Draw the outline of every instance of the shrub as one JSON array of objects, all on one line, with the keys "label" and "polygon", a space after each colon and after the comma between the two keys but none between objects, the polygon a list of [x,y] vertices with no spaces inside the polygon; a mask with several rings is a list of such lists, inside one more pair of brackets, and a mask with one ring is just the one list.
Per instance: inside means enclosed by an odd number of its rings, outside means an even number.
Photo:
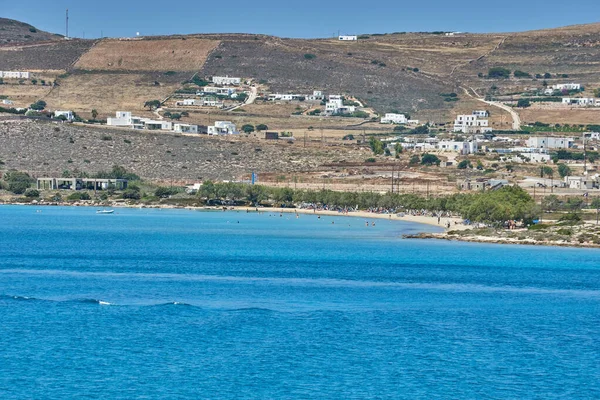
[{"label": "shrub", "polygon": [[508,69],[501,67],[493,67],[488,70],[488,78],[503,78],[505,79],[510,77],[511,71]]},{"label": "shrub", "polygon": [[307,53],[308,54],[304,54],[304,58],[308,60],[311,60],[316,58],[317,56],[315,54]]},{"label": "shrub", "polygon": [[457,165],[458,170],[459,169],[462,169],[473,168],[472,164],[471,164],[470,160],[465,159],[465,160],[460,161]]},{"label": "shrub", "polygon": [[518,70],[515,70],[513,74],[515,78],[531,78],[531,76],[529,73]]},{"label": "shrub", "polygon": [[70,194],[67,199],[71,201],[86,200],[91,200],[91,196],[86,192],[77,192]]},{"label": "shrub", "polygon": [[155,190],[155,196],[161,198],[166,198],[170,197],[170,196],[178,193],[178,191],[176,188],[168,187],[160,187]]},{"label": "shrub", "polygon": [[38,190],[34,189],[28,189],[24,192],[24,196],[30,198],[38,198],[40,194],[40,193]]},{"label": "shrub", "polygon": [[424,153],[421,159],[421,164],[424,165],[439,165],[441,161],[435,154]]},{"label": "shrub", "polygon": [[525,108],[530,107],[531,104],[529,100],[527,99],[519,99],[517,103],[517,107],[521,108]]}]

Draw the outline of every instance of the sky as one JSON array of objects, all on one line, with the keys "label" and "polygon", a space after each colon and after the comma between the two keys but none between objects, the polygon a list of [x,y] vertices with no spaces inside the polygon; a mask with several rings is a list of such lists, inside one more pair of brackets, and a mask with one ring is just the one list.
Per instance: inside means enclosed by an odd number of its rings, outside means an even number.
[{"label": "sky", "polygon": [[0,0],[0,17],[15,19],[53,33],[65,34],[65,9],[69,9],[70,23],[69,36],[86,38],[107,37],[133,37],[138,31],[142,35],[205,33],[257,33],[296,38],[330,37],[339,34],[352,34],[432,31],[491,32],[513,32],[595,22],[600,21],[600,0],[582,0],[567,4],[560,0],[382,0],[376,2],[349,0],[344,1],[310,0],[293,1],[285,0],[235,0],[221,1],[179,0],[171,2],[152,0],[102,0],[98,1],[78,0],[34,0],[22,1]]}]

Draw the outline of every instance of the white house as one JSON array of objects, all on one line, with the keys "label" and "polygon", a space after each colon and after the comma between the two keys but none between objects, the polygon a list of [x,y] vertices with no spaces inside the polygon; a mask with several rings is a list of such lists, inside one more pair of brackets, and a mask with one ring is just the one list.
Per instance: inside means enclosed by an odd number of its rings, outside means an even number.
[{"label": "white house", "polygon": [[22,71],[0,71],[0,78],[9,79],[29,79],[30,77],[30,72]]},{"label": "white house", "polygon": [[207,107],[213,107],[222,108],[224,107],[224,103],[221,101],[211,98],[206,98],[202,100],[202,104],[200,105]]},{"label": "white house", "polygon": [[357,35],[340,35],[338,38],[338,40],[343,41],[357,41]]},{"label": "white house", "polygon": [[198,125],[194,125],[178,123],[175,123],[173,127],[173,131],[180,133],[190,133],[197,134],[198,132]]},{"label": "white house", "polygon": [[7,99],[2,99],[1,102],[3,105],[11,105],[14,103],[11,100]]},{"label": "white house", "polygon": [[457,152],[460,154],[464,155],[477,153],[478,149],[477,141],[461,141],[441,140],[436,144],[436,149],[443,151],[448,151]]},{"label": "white house", "polygon": [[561,138],[541,136],[531,136],[527,141],[527,146],[531,148],[540,149],[567,149],[573,146],[574,138]]},{"label": "white house", "polygon": [[228,85],[232,85],[236,86],[241,84],[241,78],[237,77],[219,76],[213,76],[212,78],[212,82],[217,85],[222,85],[226,86]]},{"label": "white house", "polygon": [[200,105],[200,103],[195,99],[183,99],[185,100],[176,102],[176,105],[179,106],[191,106]]},{"label": "white house", "polygon": [[131,126],[133,125],[132,120],[132,116],[131,112],[117,111],[116,113],[116,117],[112,118],[112,117],[107,118],[107,125],[110,126]]},{"label": "white house", "polygon": [[203,87],[201,92],[197,92],[197,95],[208,94],[213,94],[225,96],[230,96],[235,93],[236,93],[236,89],[234,88],[225,88],[209,86]]},{"label": "white house", "polygon": [[310,95],[306,96],[306,99],[309,100],[313,101],[322,100],[325,98],[323,93],[324,92],[315,90],[312,95]]},{"label": "white house", "polygon": [[562,103],[565,104],[569,105],[588,106],[594,106],[596,107],[600,106],[600,98],[562,98]]},{"label": "white house", "polygon": [[74,117],[74,116],[72,111],[55,111],[54,113],[54,117],[57,118],[63,116],[69,121],[73,121]]},{"label": "white house", "polygon": [[407,124],[412,125],[419,125],[419,120],[413,119],[409,119],[408,121],[407,119]]},{"label": "white house", "polygon": [[475,115],[458,115],[455,121],[453,130],[454,132],[471,133],[484,133],[492,131],[492,129],[488,127],[488,119],[480,119]]},{"label": "white house", "polygon": [[472,113],[472,115],[474,115],[478,117],[479,118],[484,118],[489,117],[489,112],[486,110],[474,110]]},{"label": "white house", "polygon": [[145,118],[141,118],[141,121],[144,126],[145,129],[150,130],[172,130],[173,128],[173,123],[169,121],[159,120],[154,120]]},{"label": "white house", "polygon": [[564,179],[565,183],[568,188],[582,190],[598,188],[598,174],[593,176],[566,176]]},{"label": "white house", "polygon": [[220,135],[239,134],[236,128],[236,125],[229,121],[215,121],[215,124],[212,126],[208,126],[208,135]]},{"label": "white house", "polygon": [[569,83],[565,83],[567,84],[558,84],[552,85],[552,89],[555,90],[581,90],[581,84]]},{"label": "white house", "polygon": [[340,96],[336,99],[332,99],[331,100],[332,96],[330,96],[330,100],[326,103],[325,108],[325,114],[329,115],[336,114],[349,114],[355,112],[356,108],[355,106],[345,106]]},{"label": "white house", "polygon": [[385,124],[406,124],[408,121],[405,115],[403,114],[390,113],[386,113],[384,117],[382,118],[381,119],[380,123]]}]

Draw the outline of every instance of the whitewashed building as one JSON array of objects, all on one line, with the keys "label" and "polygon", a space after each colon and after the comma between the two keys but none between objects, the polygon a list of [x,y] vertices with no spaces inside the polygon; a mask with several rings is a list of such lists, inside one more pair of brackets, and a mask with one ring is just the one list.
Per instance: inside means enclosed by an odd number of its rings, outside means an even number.
[{"label": "whitewashed building", "polygon": [[542,136],[531,136],[527,141],[527,145],[529,148],[540,149],[567,149],[572,147],[574,142],[574,138],[562,138]]},{"label": "whitewashed building", "polygon": [[562,103],[568,105],[586,106],[590,106],[599,107],[600,105],[600,98],[585,98],[581,97],[583,98],[562,98]]},{"label": "whitewashed building", "polygon": [[348,106],[344,105],[341,96],[335,99],[331,99],[330,95],[330,100],[326,103],[325,108],[325,114],[329,115],[338,114],[350,114],[356,111],[356,106]]},{"label": "whitewashed building", "polygon": [[474,110],[472,113],[472,115],[474,115],[478,117],[479,118],[485,118],[489,117],[489,112],[486,110]]},{"label": "whitewashed building", "polygon": [[472,133],[485,133],[493,130],[488,126],[488,119],[480,119],[475,115],[458,115],[454,123],[453,132]]},{"label": "whitewashed building", "polygon": [[7,99],[2,99],[1,102],[3,105],[11,105],[14,103],[11,100]]},{"label": "whitewashed building", "polygon": [[237,77],[221,76],[213,76],[212,79],[212,83],[219,85],[227,86],[232,85],[236,86],[241,84],[241,78]]},{"label": "whitewashed building", "polygon": [[111,117],[107,118],[107,125],[110,126],[131,126],[133,125],[131,112],[117,111],[116,113],[116,117]]},{"label": "whitewashed building", "polygon": [[554,90],[559,90],[557,91],[564,90],[581,90],[581,84],[571,83],[567,83],[563,84],[556,84],[551,87]]},{"label": "whitewashed building", "polygon": [[312,101],[319,101],[324,99],[325,97],[322,91],[314,90],[316,91],[313,91],[312,95],[310,95],[306,96],[306,99]]},{"label": "whitewashed building", "polygon": [[173,129],[175,132],[182,133],[187,133],[196,134],[199,132],[198,127],[198,125],[184,124],[180,123],[176,123],[173,125]]},{"label": "whitewashed building", "polygon": [[194,99],[183,99],[185,100],[176,102],[176,105],[179,106],[193,106],[200,105],[200,103],[198,100]]},{"label": "whitewashed building", "polygon": [[208,126],[208,135],[222,135],[239,134],[239,131],[237,131],[236,125],[229,121],[215,121],[215,124],[212,126]]},{"label": "whitewashed building", "polygon": [[343,41],[357,41],[358,39],[357,35],[340,35],[338,38],[338,40]]},{"label": "whitewashed building", "polygon": [[478,146],[477,141],[460,141],[442,140],[437,143],[436,148],[441,151],[447,151],[456,152],[462,155],[473,154],[478,152]]},{"label": "whitewashed building", "polygon": [[597,189],[599,186],[599,178],[597,174],[593,176],[567,176],[563,179],[567,187],[573,189],[585,190],[590,189]]},{"label": "whitewashed building", "polygon": [[210,86],[205,86],[207,87],[202,88],[202,91],[197,92],[197,95],[208,94],[213,94],[223,96],[230,96],[237,92],[235,88],[226,88]]},{"label": "whitewashed building", "polygon": [[66,118],[66,120],[71,121],[73,121],[74,118],[73,111],[55,111],[54,113],[54,117],[57,118],[62,116]]},{"label": "whitewashed building", "polygon": [[24,71],[0,71],[0,78],[9,79],[30,79],[30,72]]},{"label": "whitewashed building", "polygon": [[403,114],[389,113],[387,113],[381,118],[380,123],[385,124],[406,124],[408,121],[405,115]]}]

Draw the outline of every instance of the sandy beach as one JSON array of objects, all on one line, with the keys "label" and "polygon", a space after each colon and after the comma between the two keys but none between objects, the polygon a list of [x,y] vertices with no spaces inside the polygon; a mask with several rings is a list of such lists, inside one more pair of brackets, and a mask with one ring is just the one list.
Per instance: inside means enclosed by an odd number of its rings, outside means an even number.
[{"label": "sandy beach", "polygon": [[[434,226],[440,227],[445,229],[447,222],[450,222],[450,230],[464,230],[472,228],[462,223],[463,219],[452,217],[442,217],[438,223],[438,217],[405,215],[401,217],[396,214],[382,214],[363,211],[357,211],[346,213],[342,213],[337,211],[304,209],[282,208],[258,208],[258,212],[271,212],[288,213],[313,215],[334,216],[362,218],[366,220],[379,219],[419,223]],[[256,212],[257,208],[253,207],[235,207],[234,210]]]}]

